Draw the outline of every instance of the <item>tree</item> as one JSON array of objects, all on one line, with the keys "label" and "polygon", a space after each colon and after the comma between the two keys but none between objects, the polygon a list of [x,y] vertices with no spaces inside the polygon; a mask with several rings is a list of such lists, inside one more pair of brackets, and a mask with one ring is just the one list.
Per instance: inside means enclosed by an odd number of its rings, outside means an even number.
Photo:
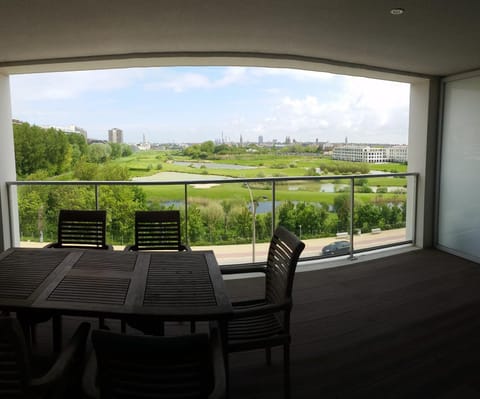
[{"label": "tree", "polygon": [[209,155],[213,153],[215,149],[215,145],[213,141],[206,141],[200,144],[200,151],[203,152],[207,153]]},{"label": "tree", "polygon": [[96,180],[99,173],[99,168],[98,164],[87,162],[83,160],[78,162],[75,168],[74,173],[74,177],[78,179],[87,181]]},{"label": "tree", "polygon": [[188,206],[188,230],[189,242],[194,243],[199,242],[203,239],[205,231],[202,221],[200,210],[196,205],[192,204]]},{"label": "tree", "polygon": [[110,159],[111,153],[112,152],[111,148],[108,144],[98,143],[94,143],[89,145],[87,153],[88,159],[90,162],[97,163],[103,163]]},{"label": "tree", "polygon": [[334,208],[336,213],[338,217],[338,224],[337,231],[342,232],[349,231],[350,219],[350,199],[349,195],[345,194],[341,194],[336,196],[334,200]]}]

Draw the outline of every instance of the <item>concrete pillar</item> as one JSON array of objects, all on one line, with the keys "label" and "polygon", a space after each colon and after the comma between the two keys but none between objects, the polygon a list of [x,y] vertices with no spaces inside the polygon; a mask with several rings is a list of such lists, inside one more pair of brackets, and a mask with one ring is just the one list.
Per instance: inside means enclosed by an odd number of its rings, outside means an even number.
[{"label": "concrete pillar", "polygon": [[407,217],[415,215],[415,243],[418,247],[425,248],[434,246],[435,225],[436,171],[438,135],[438,124],[440,100],[440,79],[422,79],[411,84],[408,150],[408,171],[419,172],[417,198],[417,213],[414,215],[411,207],[414,202],[413,192],[409,192],[407,212]]},{"label": "concrete pillar", "polygon": [[10,203],[13,204],[13,208],[9,212],[7,187],[5,181],[12,181],[16,180],[14,144],[10,93],[9,76],[0,74],[0,252],[12,246],[18,245],[17,239],[12,240],[12,237],[19,237],[18,232],[18,214],[17,207],[16,190],[12,190],[12,195]]}]

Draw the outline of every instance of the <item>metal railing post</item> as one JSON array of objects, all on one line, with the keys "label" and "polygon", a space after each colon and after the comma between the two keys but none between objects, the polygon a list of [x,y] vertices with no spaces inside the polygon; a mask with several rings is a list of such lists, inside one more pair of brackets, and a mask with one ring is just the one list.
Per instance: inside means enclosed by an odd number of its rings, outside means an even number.
[{"label": "metal railing post", "polygon": [[12,197],[11,193],[12,187],[9,185],[7,185],[7,194],[8,214],[10,226],[9,231],[10,229],[10,245],[13,246],[15,242],[14,232],[13,223],[13,214],[12,209],[13,207],[11,201],[12,201]]},{"label": "metal railing post", "polygon": [[185,208],[184,217],[184,230],[185,238],[184,236],[185,242],[188,246],[189,245],[188,228],[188,186],[185,182],[184,185],[184,210]]},{"label": "metal railing post", "polygon": [[351,177],[350,182],[350,236],[350,253],[349,258],[350,260],[354,260],[357,258],[353,255],[354,247],[354,197],[355,177]]},{"label": "metal railing post", "polygon": [[252,259],[252,263],[255,263],[255,251],[256,231],[256,209],[252,192],[250,188],[248,183],[245,183],[247,188],[249,192],[252,210]]},{"label": "metal railing post", "polygon": [[95,184],[95,209],[98,210],[99,210],[99,185],[97,184]]},{"label": "metal railing post", "polygon": [[271,230],[271,234],[272,236],[276,226],[276,183],[273,179],[272,181],[272,221]]}]

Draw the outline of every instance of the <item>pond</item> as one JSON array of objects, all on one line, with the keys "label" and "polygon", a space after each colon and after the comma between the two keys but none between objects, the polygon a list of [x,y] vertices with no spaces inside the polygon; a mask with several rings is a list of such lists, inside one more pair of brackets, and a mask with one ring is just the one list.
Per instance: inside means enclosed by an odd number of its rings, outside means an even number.
[{"label": "pond", "polygon": [[322,183],[324,184],[320,184],[320,192],[333,193],[338,192],[336,191],[342,190],[350,186],[346,184],[340,184],[326,183]]},{"label": "pond", "polygon": [[190,162],[180,161],[176,161],[172,163],[175,165],[191,167],[195,168],[199,168],[204,167],[208,169],[223,169],[238,170],[257,169],[257,167],[251,166],[247,166],[232,164],[227,164],[207,162]]},{"label": "pond", "polygon": [[182,182],[180,181],[207,180],[222,180],[227,179],[227,177],[215,175],[208,175],[188,173],[174,172],[160,172],[150,176],[138,177],[132,178],[132,181],[175,181]]}]

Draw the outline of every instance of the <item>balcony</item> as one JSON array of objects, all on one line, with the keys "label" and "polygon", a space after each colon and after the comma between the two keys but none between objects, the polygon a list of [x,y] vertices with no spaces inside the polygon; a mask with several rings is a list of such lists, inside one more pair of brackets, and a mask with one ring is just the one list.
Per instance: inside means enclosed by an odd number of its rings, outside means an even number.
[{"label": "balcony", "polygon": [[[402,254],[343,267],[297,273],[293,295],[291,365],[292,379],[292,399],[328,398],[474,398],[480,395],[477,370],[480,365],[480,339],[477,332],[480,322],[480,272],[477,264],[436,250],[417,250]],[[281,349],[272,349],[272,366],[266,366],[264,352],[260,350],[230,355],[231,399],[282,398],[282,374]],[[227,286],[233,298],[238,299],[260,292],[263,287],[262,278],[250,278],[247,285],[244,280],[227,280]],[[38,326],[37,355],[49,356],[51,339],[50,322]],[[67,337],[80,322],[79,318],[64,317],[64,332]],[[167,324],[167,335],[189,330],[189,324]],[[107,319],[108,326],[115,331],[120,331],[119,323]],[[199,331],[207,327],[197,322]],[[128,333],[136,334],[135,330],[129,328]],[[91,319],[92,324],[96,326],[97,320]]]},{"label": "balcony", "polygon": [[[153,181],[22,181],[8,182],[10,220],[18,220],[18,236],[11,230],[11,240],[22,246],[41,246],[56,239],[56,220],[59,208],[107,209],[108,219],[109,242],[121,249],[133,241],[133,217],[137,204],[134,197],[123,207],[109,197],[115,197],[115,191],[124,188],[134,190],[133,195],[144,196],[147,209],[173,208],[181,210],[185,242],[195,249],[213,249],[220,265],[264,262],[274,225],[281,224],[297,234],[307,244],[301,261],[322,261],[326,258],[345,255],[352,259],[364,252],[415,243],[414,221],[417,173],[386,173],[378,175],[360,175],[288,177],[163,182]],[[326,252],[321,250],[336,241],[344,244],[343,250]],[[225,200],[224,192],[233,197]],[[15,213],[18,205],[19,217]]]}]

